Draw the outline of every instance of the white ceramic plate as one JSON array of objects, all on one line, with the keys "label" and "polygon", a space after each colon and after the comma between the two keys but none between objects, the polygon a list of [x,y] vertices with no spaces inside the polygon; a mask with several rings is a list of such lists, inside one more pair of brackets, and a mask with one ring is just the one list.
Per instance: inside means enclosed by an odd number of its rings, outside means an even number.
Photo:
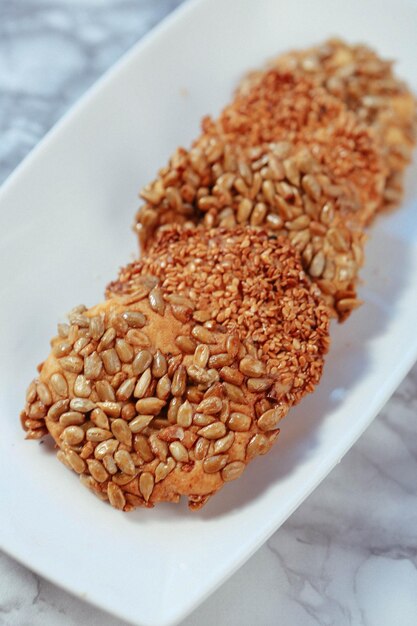
[{"label": "white ceramic plate", "polygon": [[199,120],[205,112],[215,113],[228,99],[235,83],[244,70],[289,47],[311,44],[333,34],[371,43],[385,55],[401,60],[397,68],[417,91],[417,3],[404,0],[316,0],[312,2],[297,0],[201,0],[182,7],[137,46],[65,117],[5,184],[0,194],[0,274],[1,296],[0,325],[1,436],[0,441],[1,547],[23,563],[75,594],[137,625],[162,626],[178,622],[244,562],[313,490],[361,434],[392,393],[417,356],[417,206],[416,169],[409,172],[406,199],[401,211],[381,220],[371,233],[362,295],[366,303],[344,326],[333,328],[333,345],[320,389],[286,418],[280,442],[266,458],[254,461],[242,479],[228,486],[199,513],[190,514],[184,506],[168,505],[124,515],[100,503],[78,484],[78,479],[56,461],[50,445],[25,442],[17,419],[27,384],[34,374],[35,365],[46,355],[55,324],[75,303],[92,304],[101,298],[104,285],[132,255],[137,247],[130,229],[136,205],[136,190],[151,177],[178,144],[187,144],[197,132]]}]

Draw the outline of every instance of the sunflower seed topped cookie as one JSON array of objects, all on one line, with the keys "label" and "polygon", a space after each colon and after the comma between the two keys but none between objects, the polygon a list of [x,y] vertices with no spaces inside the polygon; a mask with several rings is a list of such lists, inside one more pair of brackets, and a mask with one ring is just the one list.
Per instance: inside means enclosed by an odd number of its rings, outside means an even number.
[{"label": "sunflower seed topped cookie", "polygon": [[[339,39],[331,39],[320,45],[302,50],[295,50],[281,55],[269,62],[268,67],[302,76],[306,76],[316,84],[325,87],[330,93],[344,102],[350,110],[354,111],[360,120],[373,129],[380,142],[380,149],[389,171],[385,189],[383,207],[387,208],[397,205],[402,195],[402,182],[404,169],[411,159],[411,154],[417,138],[417,100],[404,82],[396,76],[393,70],[393,62],[382,58],[366,45],[351,45]],[[243,94],[252,89],[255,83],[263,78],[264,71],[255,71],[247,75],[241,84],[239,89]]]},{"label": "sunflower seed topped cookie", "polygon": [[328,311],[317,288],[307,280],[297,255],[287,239],[272,237],[260,229],[241,228],[196,231],[176,228],[159,235],[148,257],[123,269],[118,279],[108,287],[108,300],[90,309],[78,307],[70,315],[68,325],[60,325],[49,356],[40,368],[39,377],[30,385],[21,419],[29,438],[39,438],[50,432],[59,446],[58,458],[80,476],[82,482],[99,497],[124,510],[187,497],[191,508],[198,508],[226,482],[239,478],[251,458],[268,451],[278,436],[278,423],[291,407],[318,384],[328,346]]},{"label": "sunflower seed topped cookie", "polygon": [[146,203],[137,214],[137,228],[143,248],[149,245],[157,229],[175,223],[232,227],[238,223],[265,227],[276,233],[287,235],[301,254],[305,270],[320,287],[334,313],[342,320],[359,304],[356,295],[357,276],[363,261],[364,227],[381,203],[386,171],[372,133],[359,123],[354,113],[348,111],[343,103],[309,81],[273,71],[263,74],[248,93],[240,94],[223,111],[217,120],[206,118],[203,124],[203,132],[190,150],[179,149],[154,182],[140,192]]}]

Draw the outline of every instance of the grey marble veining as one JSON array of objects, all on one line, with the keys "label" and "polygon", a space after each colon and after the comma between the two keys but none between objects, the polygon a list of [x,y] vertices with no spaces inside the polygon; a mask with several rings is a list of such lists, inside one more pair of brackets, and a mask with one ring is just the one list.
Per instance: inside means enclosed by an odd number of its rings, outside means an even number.
[{"label": "grey marble veining", "polygon": [[[183,626],[258,626],[311,626],[415,626],[417,622],[417,366],[409,375],[372,425],[331,474],[259,551],[225,584],[184,622]],[[61,115],[124,51],[178,4],[180,0],[0,0],[0,181],[4,179]],[[73,626],[77,625],[124,626],[122,622],[76,599],[0,552],[0,626]]]},{"label": "grey marble veining", "polygon": [[0,136],[0,182],[5,177],[82,93],[135,42],[179,4],[182,0],[0,0]]}]

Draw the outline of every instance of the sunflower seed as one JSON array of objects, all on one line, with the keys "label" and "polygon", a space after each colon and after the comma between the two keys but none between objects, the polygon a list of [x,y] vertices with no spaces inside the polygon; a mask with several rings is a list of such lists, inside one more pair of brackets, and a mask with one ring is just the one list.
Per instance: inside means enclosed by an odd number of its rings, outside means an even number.
[{"label": "sunflower seed", "polygon": [[177,424],[185,428],[191,426],[193,415],[192,404],[187,400],[179,406],[176,418]]},{"label": "sunflower seed", "polygon": [[251,424],[251,418],[247,415],[243,413],[237,412],[233,412],[235,413],[231,413],[228,423],[229,428],[233,431],[242,432],[249,431]]},{"label": "sunflower seed", "polygon": [[129,426],[130,430],[134,433],[138,433],[144,430],[150,423],[154,419],[154,415],[139,415],[129,422]]},{"label": "sunflower seed", "polygon": [[115,349],[113,348],[104,351],[100,354],[107,374],[113,375],[120,371],[121,367],[121,363],[117,353]]},{"label": "sunflower seed", "polygon": [[73,350],[76,354],[78,354],[86,347],[90,340],[86,337],[81,337],[74,343]]},{"label": "sunflower seed", "polygon": [[193,319],[197,322],[201,323],[201,324],[206,322],[210,320],[212,316],[211,315],[210,311],[204,310],[198,310],[193,313]]},{"label": "sunflower seed", "polygon": [[87,379],[91,379],[93,380],[97,379],[100,375],[102,368],[102,362],[97,352],[94,352],[90,355],[86,356],[84,363],[84,374]]},{"label": "sunflower seed", "polygon": [[226,367],[222,367],[219,373],[221,378],[228,383],[230,383],[238,387],[242,385],[244,380],[244,376],[239,370],[232,367],[224,366]]},{"label": "sunflower seed", "polygon": [[162,440],[167,442],[171,442],[177,440],[183,440],[185,435],[183,428],[176,425],[170,425],[158,432],[158,437]]},{"label": "sunflower seed", "polygon": [[57,453],[57,459],[67,467],[67,468],[72,470],[72,467],[67,458],[63,450],[59,449]]},{"label": "sunflower seed", "polygon": [[82,447],[81,451],[79,453],[80,457],[84,460],[88,459],[93,453],[94,451],[94,447],[95,447],[93,442],[87,441]]},{"label": "sunflower seed", "polygon": [[226,426],[221,422],[215,422],[204,427],[199,430],[197,434],[206,438],[206,439],[213,440],[219,439],[225,436],[226,432]]},{"label": "sunflower seed", "polygon": [[135,328],[141,328],[146,325],[147,319],[143,313],[135,311],[127,311],[122,314],[122,316],[126,321],[130,327]]},{"label": "sunflower seed", "polygon": [[59,419],[59,423],[64,427],[83,424],[85,421],[85,416],[81,413],[73,411],[65,412],[60,415]]},{"label": "sunflower seed", "polygon": [[183,336],[180,336],[176,337],[175,342],[182,352],[186,354],[194,354],[194,352],[196,348],[196,343],[191,337],[181,335]]},{"label": "sunflower seed", "polygon": [[137,401],[136,405],[136,409],[140,414],[147,415],[157,415],[165,405],[165,401],[159,399],[155,397],[151,397],[147,398],[143,398]]},{"label": "sunflower seed", "polygon": [[358,299],[354,298],[344,298],[339,300],[338,299],[336,307],[339,312],[342,313],[347,311],[351,311],[359,307],[362,303],[362,301]]},{"label": "sunflower seed", "polygon": [[130,429],[128,425],[124,420],[119,418],[120,419],[115,419],[111,425],[111,429],[114,436],[117,440],[126,445],[130,448],[132,441],[132,434]]},{"label": "sunflower seed", "polygon": [[253,206],[253,202],[247,198],[243,198],[239,203],[236,217],[239,224],[247,223],[249,221],[249,217],[252,211]]},{"label": "sunflower seed", "polygon": [[84,366],[84,362],[80,357],[76,356],[66,356],[60,359],[60,366],[66,371],[78,374],[82,372]]},{"label": "sunflower seed", "polygon": [[86,378],[86,377],[82,375],[78,375],[74,383],[74,394],[81,398],[88,398],[91,394],[92,391],[91,384]]},{"label": "sunflower seed", "polygon": [[79,351],[79,355],[83,358],[85,359],[86,357],[91,355],[94,352],[95,348],[94,342],[91,342],[91,340],[88,344]]},{"label": "sunflower seed", "polygon": [[216,336],[210,331],[206,328],[199,325],[195,325],[192,330],[191,333],[195,339],[200,342],[206,344],[212,344],[216,342]]},{"label": "sunflower seed", "polygon": [[100,401],[104,401],[115,402],[116,398],[113,388],[107,380],[101,380],[96,382],[95,387]]},{"label": "sunflower seed", "polygon": [[58,401],[51,406],[47,414],[50,419],[54,420],[58,420],[60,416],[68,410],[69,406],[69,401],[68,399],[64,399]]},{"label": "sunflower seed", "polygon": [[250,226],[260,226],[264,221],[268,211],[268,208],[266,204],[262,202],[257,202],[251,214],[250,219]]},{"label": "sunflower seed", "polygon": [[277,428],[278,424],[281,420],[286,415],[288,411],[288,407],[284,405],[279,405],[273,409],[267,411],[259,418],[257,423],[259,428],[263,431],[268,431],[273,430]]},{"label": "sunflower seed", "polygon": [[193,417],[193,423],[198,426],[206,426],[215,422],[216,418],[213,416],[200,413],[195,413]]},{"label": "sunflower seed", "polygon": [[247,376],[254,377],[261,377],[265,372],[265,365],[260,361],[249,356],[242,358],[239,364],[239,368],[242,373]]},{"label": "sunflower seed", "polygon": [[72,325],[75,325],[81,328],[88,328],[89,326],[89,319],[87,316],[83,315],[80,313],[73,312],[69,314],[69,319]]},{"label": "sunflower seed", "polygon": [[176,371],[173,377],[171,387],[171,391],[172,395],[176,397],[184,394],[186,386],[187,379],[186,374],[186,370],[184,366],[180,365]]},{"label": "sunflower seed", "polygon": [[128,342],[123,339],[116,339],[115,348],[118,356],[121,362],[125,363],[129,363],[133,361],[134,355],[134,351],[132,347]]},{"label": "sunflower seed", "polygon": [[228,457],[227,455],[214,455],[213,457],[207,458],[203,461],[203,468],[206,473],[210,474],[215,473],[221,470],[225,467],[227,463]]},{"label": "sunflower seed", "polygon": [[164,303],[162,292],[160,288],[156,286],[152,289],[148,295],[149,303],[153,311],[157,312],[158,314],[163,315],[165,310],[165,301]]},{"label": "sunflower seed", "polygon": [[89,459],[87,462],[88,469],[90,473],[97,482],[101,483],[107,480],[109,476],[107,472],[101,463],[97,460],[93,459]]},{"label": "sunflower seed", "polygon": [[110,417],[119,417],[121,408],[120,406],[121,405],[116,402],[97,402],[97,404],[98,408],[105,412],[104,413]]},{"label": "sunflower seed", "polygon": [[75,425],[66,427],[62,433],[61,437],[65,443],[71,446],[74,446],[82,442],[85,434],[83,429]]},{"label": "sunflower seed", "polygon": [[231,365],[233,361],[233,357],[228,353],[219,353],[221,354],[217,354],[210,357],[208,363],[210,368],[214,368],[219,369],[225,366]]},{"label": "sunflower seed", "polygon": [[311,175],[307,174],[302,179],[301,183],[304,190],[311,198],[312,200],[319,201],[321,194],[321,187],[319,183],[315,177]]},{"label": "sunflower seed", "polygon": [[188,462],[188,453],[186,449],[183,444],[178,441],[173,441],[175,442],[170,443],[169,448],[171,454],[174,459],[178,462],[184,463]]},{"label": "sunflower seed", "polygon": [[49,389],[45,383],[38,383],[37,388],[37,393],[41,402],[46,406],[48,406],[52,404],[52,397]]},{"label": "sunflower seed", "polygon": [[72,345],[71,343],[67,341],[62,341],[64,342],[56,343],[52,348],[52,353],[55,357],[60,358],[64,357],[70,354],[72,350]]},{"label": "sunflower seed", "polygon": [[29,411],[29,417],[32,418],[36,419],[40,419],[44,418],[47,412],[47,410],[43,403],[39,401],[37,401],[30,406]]},{"label": "sunflower seed", "polygon": [[157,465],[155,472],[155,482],[157,483],[166,478],[171,471],[175,468],[176,464],[173,458],[169,457],[165,463],[161,462]]},{"label": "sunflower seed", "polygon": [[107,472],[113,476],[119,471],[112,455],[108,455],[104,456],[102,461],[105,468],[106,468]]},{"label": "sunflower seed", "polygon": [[164,376],[167,372],[167,361],[164,355],[158,349],[153,357],[152,368],[152,375],[156,378],[160,378]]},{"label": "sunflower seed", "polygon": [[[179,304],[171,304],[171,311],[174,317],[179,321],[185,324],[191,320],[194,312],[194,308],[186,306]],[[191,354],[193,352],[188,352]],[[194,346],[195,348],[195,343]]]},{"label": "sunflower seed", "polygon": [[113,455],[117,449],[119,445],[119,441],[115,439],[109,439],[102,442],[97,445],[94,451],[94,455],[96,459],[100,460],[104,459],[105,456],[109,455]]},{"label": "sunflower seed", "polygon": [[197,366],[193,364],[194,365],[187,366],[187,372],[190,378],[198,384],[208,386],[212,384],[218,380],[219,376],[218,371],[214,369],[206,370]]},{"label": "sunflower seed", "polygon": [[114,329],[115,329],[116,333],[117,336],[121,337],[125,336],[129,329],[129,327],[125,319],[120,315],[112,315],[111,318],[111,324]]},{"label": "sunflower seed", "polygon": [[139,435],[135,435],[134,440],[134,450],[138,453],[145,463],[151,462],[155,458],[148,440],[145,436]]},{"label": "sunflower seed", "polygon": [[151,365],[152,361],[152,354],[147,350],[142,350],[137,353],[132,364],[133,375],[137,376],[141,374]]},{"label": "sunflower seed", "polygon": [[241,388],[233,384],[224,382],[223,385],[224,388],[228,397],[232,402],[243,403],[245,402],[245,394]]},{"label": "sunflower seed", "polygon": [[222,400],[216,396],[206,397],[206,398],[200,402],[196,409],[199,412],[211,415],[214,415],[220,412],[222,408]]},{"label": "sunflower seed", "polygon": [[172,424],[175,424],[177,418],[178,410],[182,402],[182,399],[178,397],[176,399],[175,397],[171,399],[168,409],[167,414],[168,421]]},{"label": "sunflower seed", "polygon": [[135,406],[133,402],[130,402],[123,405],[120,415],[123,420],[128,421],[129,421],[135,417],[136,413],[136,411]]},{"label": "sunflower seed", "polygon": [[135,398],[143,398],[146,394],[152,380],[151,369],[147,368],[142,374],[139,379],[134,389],[133,394]]},{"label": "sunflower seed", "polygon": [[238,355],[241,344],[239,339],[237,335],[229,335],[226,342],[226,348],[227,352],[233,359]]},{"label": "sunflower seed", "polygon": [[37,396],[37,390],[36,386],[35,381],[32,381],[27,390],[26,395],[26,401],[29,405],[30,404],[35,401],[35,400]]},{"label": "sunflower seed", "polygon": [[165,441],[160,440],[156,434],[152,434],[149,439],[150,446],[153,453],[157,456],[163,461],[165,462],[167,458],[168,454],[168,447]]},{"label": "sunflower seed", "polygon": [[110,327],[104,332],[103,336],[102,336],[97,348],[98,352],[100,352],[107,348],[112,344],[116,337],[116,331],[114,328]]},{"label": "sunflower seed", "polygon": [[125,450],[117,450],[114,455],[115,461],[120,470],[126,474],[134,475],[136,470],[135,465],[129,452]]},{"label": "sunflower seed", "polygon": [[80,457],[76,452],[72,450],[68,450],[65,454],[66,454],[66,458],[69,463],[71,467],[76,473],[81,474],[85,472],[86,466],[85,462]]},{"label": "sunflower seed", "polygon": [[193,362],[197,367],[201,368],[205,368],[208,362],[209,357],[210,353],[209,347],[205,344],[201,344],[196,347],[194,354]]},{"label": "sunflower seed", "polygon": [[151,346],[151,341],[146,333],[140,330],[136,329],[130,329],[126,335],[126,340],[131,344],[137,346],[141,348],[147,348]]},{"label": "sunflower seed", "polygon": [[101,338],[104,333],[105,328],[104,325],[104,315],[96,315],[98,316],[91,317],[89,323],[89,328],[90,334],[93,339],[97,341]]},{"label": "sunflower seed", "polygon": [[186,399],[190,401],[192,403],[198,404],[202,401],[204,397],[204,393],[202,390],[195,386],[190,386],[192,387],[187,387],[186,392]]},{"label": "sunflower seed", "polygon": [[240,477],[243,472],[245,468],[245,463],[239,461],[235,461],[226,465],[222,471],[222,479],[226,482],[230,481],[235,480]]},{"label": "sunflower seed", "polygon": [[160,378],[157,384],[156,389],[156,394],[159,399],[166,401],[170,394],[171,388],[171,382],[168,376],[166,375],[165,375],[161,378]]},{"label": "sunflower seed", "polygon": [[139,489],[146,502],[148,502],[151,496],[154,486],[154,477],[150,472],[145,472],[140,476],[139,483]]},{"label": "sunflower seed", "polygon": [[116,509],[123,510],[126,503],[126,500],[124,496],[123,492],[118,485],[114,484],[113,482],[109,482],[107,486],[107,493],[110,504]]},{"label": "sunflower seed", "polygon": [[196,460],[203,460],[206,456],[207,455],[210,443],[206,438],[200,437],[196,442],[194,450],[194,455]]},{"label": "sunflower seed", "polygon": [[272,379],[266,378],[249,378],[247,381],[247,386],[249,391],[255,393],[267,391],[271,387],[273,382]]},{"label": "sunflower seed", "polygon": [[326,260],[323,251],[319,250],[316,254],[311,262],[309,267],[309,271],[310,275],[316,278],[320,277],[324,271]]},{"label": "sunflower seed", "polygon": [[70,410],[85,413],[92,411],[96,407],[95,403],[88,399],[82,398],[73,398],[70,402]]},{"label": "sunflower seed", "polygon": [[116,393],[117,400],[121,402],[125,402],[132,396],[135,385],[135,378],[131,378],[126,380],[121,384]]},{"label": "sunflower seed", "polygon": [[229,432],[227,435],[221,438],[216,440],[214,443],[214,454],[218,454],[226,452],[230,449],[233,444],[235,436],[233,432]]},{"label": "sunflower seed", "polygon": [[101,442],[111,438],[112,436],[111,432],[105,429],[100,428],[96,427],[92,427],[87,430],[86,435],[87,440],[95,442]]},{"label": "sunflower seed", "polygon": [[90,418],[91,420],[98,428],[102,429],[109,430],[109,421],[107,416],[101,408],[95,408],[91,413]]}]

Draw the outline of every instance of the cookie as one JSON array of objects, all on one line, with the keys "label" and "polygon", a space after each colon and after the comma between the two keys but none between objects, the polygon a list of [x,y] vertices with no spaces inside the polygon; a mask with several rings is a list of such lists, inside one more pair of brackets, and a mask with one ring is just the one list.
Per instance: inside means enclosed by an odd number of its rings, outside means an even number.
[{"label": "cookie", "polygon": [[50,432],[59,448],[58,458],[80,476],[82,483],[103,499],[125,512],[139,506],[150,507],[161,501],[176,502],[185,495],[192,509],[199,508],[226,483],[239,477],[253,457],[266,453],[277,439],[279,422],[293,405],[318,384],[329,343],[329,316],[318,289],[307,280],[298,256],[287,239],[273,237],[261,229],[241,228],[194,231],[177,228],[161,233],[147,257],[121,270],[119,278],[108,286],[106,301],[92,308],[76,307],[69,317],[69,324],[60,324],[49,355],[39,369],[39,377],[30,385],[21,419],[28,438],[37,439]]}]

